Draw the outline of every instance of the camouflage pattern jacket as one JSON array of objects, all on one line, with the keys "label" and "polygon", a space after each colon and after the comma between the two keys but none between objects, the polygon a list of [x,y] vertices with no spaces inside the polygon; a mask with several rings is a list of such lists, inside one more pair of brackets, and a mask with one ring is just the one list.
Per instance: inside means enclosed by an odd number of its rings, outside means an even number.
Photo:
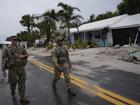
[{"label": "camouflage pattern jacket", "polygon": [[[15,67],[24,67],[27,63],[28,54],[27,53],[25,49],[19,46],[15,46],[17,47],[10,47],[4,50],[2,57],[2,61],[4,62],[3,65],[4,65],[3,68],[5,66],[9,69],[11,69]],[[23,57],[22,58],[20,57],[22,54]],[[7,64],[4,64],[5,63]]]},{"label": "camouflage pattern jacket", "polygon": [[52,58],[54,65],[55,68],[57,65],[62,65],[66,64],[66,63],[70,65],[70,62],[68,50],[64,47],[57,47],[53,49],[51,53]]}]

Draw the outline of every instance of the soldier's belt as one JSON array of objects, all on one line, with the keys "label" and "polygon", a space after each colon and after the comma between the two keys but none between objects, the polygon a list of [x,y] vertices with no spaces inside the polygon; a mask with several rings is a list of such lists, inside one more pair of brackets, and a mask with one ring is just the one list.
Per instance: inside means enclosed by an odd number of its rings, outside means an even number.
[{"label": "soldier's belt", "polygon": [[63,63],[65,64],[60,64],[60,67],[68,67],[68,63]]}]

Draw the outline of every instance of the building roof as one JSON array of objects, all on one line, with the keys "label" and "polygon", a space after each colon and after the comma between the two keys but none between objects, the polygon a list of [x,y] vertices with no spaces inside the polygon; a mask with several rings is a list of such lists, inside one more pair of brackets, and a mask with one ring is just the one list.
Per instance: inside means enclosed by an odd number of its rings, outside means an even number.
[{"label": "building roof", "polygon": [[140,27],[140,14],[138,14],[134,15],[128,16],[121,20],[115,24],[110,26],[111,29],[116,29],[125,28],[136,27]]},{"label": "building roof", "polygon": [[126,14],[124,15],[122,15],[110,18],[98,21],[85,24],[84,24],[79,27],[79,31],[81,32],[90,31],[97,30],[109,27],[114,24],[118,22],[126,17],[128,17],[128,15]]},{"label": "building roof", "polygon": [[70,28],[70,33],[74,33],[78,31],[77,28]]},{"label": "building roof", "polygon": [[[126,14],[124,15],[122,15],[111,18],[106,19],[102,20],[89,23],[81,25],[80,27],[79,25],[79,32],[83,32],[92,31],[98,30],[106,28],[115,29],[127,28],[134,27],[140,27],[140,14],[130,15],[130,16]],[[71,27],[70,32],[73,33],[77,32],[77,28],[72,28]]]},{"label": "building roof", "polygon": [[[123,19],[129,16],[126,14],[124,15],[122,15],[110,18],[102,20],[89,23],[81,25],[80,27],[79,25],[79,32],[84,32],[98,30],[106,28],[111,26]],[[74,33],[78,31],[77,28],[71,28],[70,31],[72,33]]]}]

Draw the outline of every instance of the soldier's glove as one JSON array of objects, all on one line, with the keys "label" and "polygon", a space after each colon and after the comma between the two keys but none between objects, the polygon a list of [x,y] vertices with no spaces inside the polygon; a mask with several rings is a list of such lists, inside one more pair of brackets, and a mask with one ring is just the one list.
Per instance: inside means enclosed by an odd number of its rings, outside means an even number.
[{"label": "soldier's glove", "polygon": [[15,54],[18,59],[23,59],[29,57],[27,55],[17,54],[18,53]]},{"label": "soldier's glove", "polygon": [[55,68],[56,69],[59,71],[62,71],[62,68],[58,65],[56,65]]},{"label": "soldier's glove", "polygon": [[25,57],[25,55],[19,55],[20,60],[21,59],[24,59]]}]

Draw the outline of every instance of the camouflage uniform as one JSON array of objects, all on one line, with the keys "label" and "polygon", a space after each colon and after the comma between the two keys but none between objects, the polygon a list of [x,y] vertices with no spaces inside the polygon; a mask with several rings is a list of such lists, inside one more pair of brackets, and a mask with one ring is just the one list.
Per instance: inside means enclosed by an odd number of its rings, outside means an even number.
[{"label": "camouflage uniform", "polygon": [[[56,45],[58,46],[54,48],[51,53],[53,62],[54,64],[54,78],[52,83],[53,87],[53,88],[57,88],[55,86],[57,82],[60,78],[60,77],[63,72],[65,79],[66,83],[68,92],[72,93],[71,90],[71,86],[70,77],[69,72],[70,74],[70,68],[71,66],[69,56],[68,50],[63,46]],[[58,45],[58,41],[64,40],[63,39],[63,37],[57,37],[57,43]]]},{"label": "camouflage uniform", "polygon": [[[27,63],[27,59],[28,57],[27,53],[25,49],[19,46],[12,47],[12,46],[10,47],[3,52],[2,59],[5,60],[3,59],[8,59],[8,61],[7,66],[9,70],[8,79],[9,85],[10,83],[11,95],[13,96],[15,95],[15,91],[17,83],[18,83],[18,90],[20,97],[24,97],[25,95],[25,82],[26,78],[25,67]],[[23,55],[24,57],[22,59],[18,57],[20,56],[18,55]]]}]

